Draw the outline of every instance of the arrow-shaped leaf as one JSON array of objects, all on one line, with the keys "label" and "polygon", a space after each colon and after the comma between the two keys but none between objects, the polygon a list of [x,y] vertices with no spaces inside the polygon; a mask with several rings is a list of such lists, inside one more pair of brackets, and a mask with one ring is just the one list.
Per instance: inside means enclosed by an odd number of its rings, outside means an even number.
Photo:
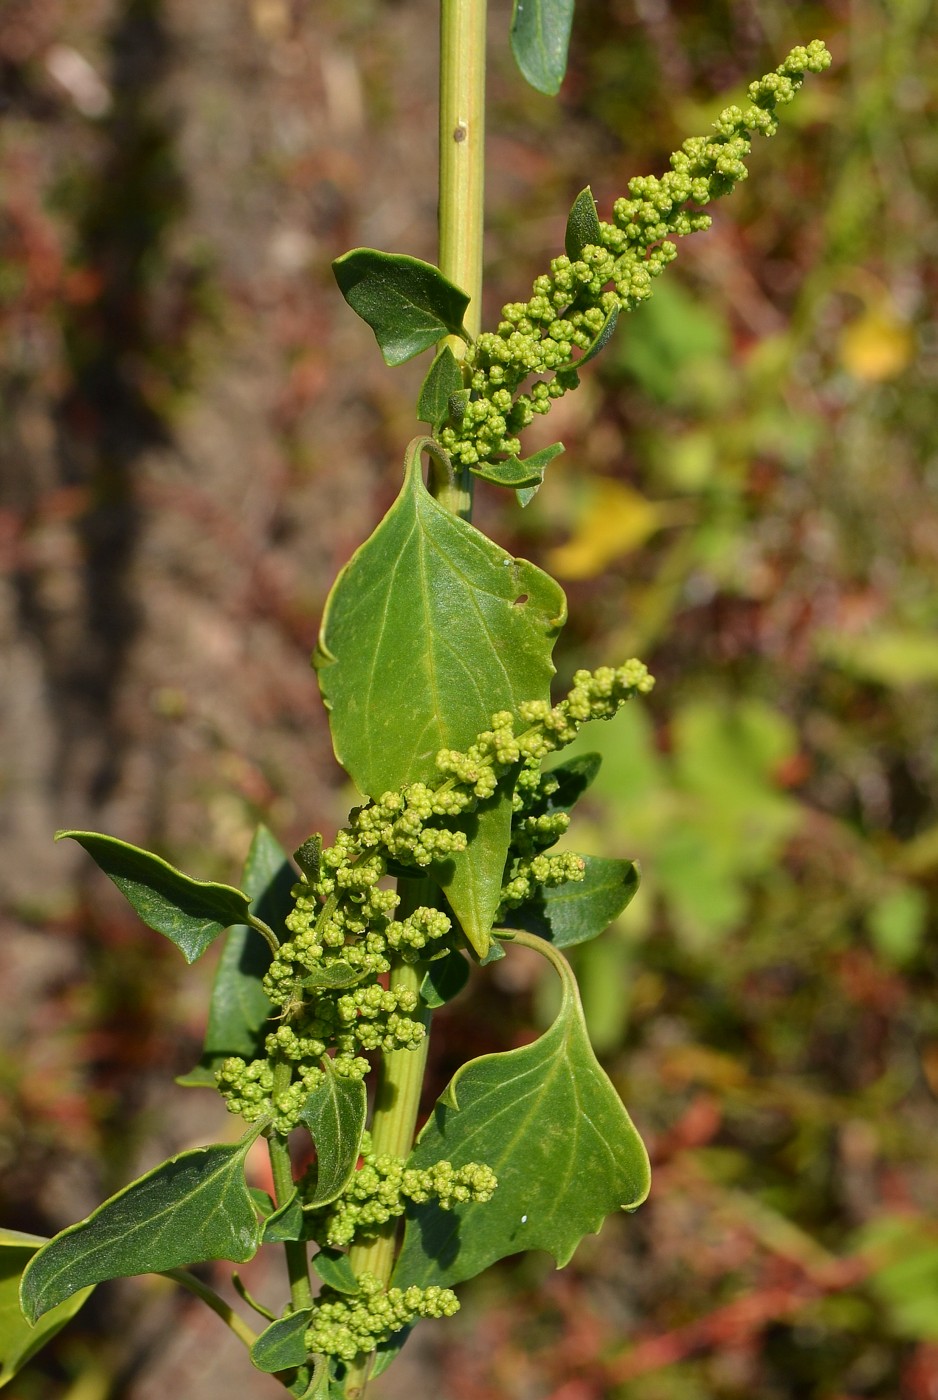
[{"label": "arrow-shaped leaf", "polygon": [[[557,583],[530,563],[510,556],[465,521],[442,508],[422,483],[419,438],[409,449],[402,492],[381,523],[340,574],[327,602],[315,663],[329,716],[336,755],[360,790],[371,796],[436,777],[434,758],[440,748],[467,749],[498,709],[516,711],[523,700],[549,698],[552,644],[565,617],[565,599]],[[479,857],[479,842],[449,862],[444,887],[470,941],[484,954],[495,907],[500,870],[497,856]],[[498,828],[502,863],[507,849],[508,823],[486,811],[477,814],[479,823]]]},{"label": "arrow-shaped leaf", "polygon": [[166,1161],[106,1201],[86,1219],[61,1232],[37,1252],[24,1273],[20,1294],[24,1314],[33,1321],[83,1288],[108,1279],[167,1270],[218,1258],[242,1263],[252,1258],[259,1244],[259,1227],[254,1205],[245,1182],[243,1162],[257,1131],[233,1145],[215,1145],[183,1153]]},{"label": "arrow-shaped leaf", "polygon": [[470,468],[473,474],[491,483],[516,490],[522,506],[526,506],[534,496],[543,482],[545,469],[553,459],[564,452],[563,444],[555,443],[522,460],[513,456],[496,463],[485,463],[481,466]]},{"label": "arrow-shaped leaf", "polygon": [[408,255],[386,253],[367,248],[358,248],[333,261],[333,270],[340,289],[348,304],[371,326],[386,363],[392,366],[403,363],[432,346],[449,333],[469,340],[462,321],[470,298],[448,280],[437,267]]},{"label": "arrow-shaped leaf", "polygon": [[445,1212],[435,1203],[413,1207],[392,1282],[401,1286],[450,1285],[476,1275],[498,1259],[523,1250],[544,1249],[553,1255],[559,1268],[568,1262],[582,1236],[598,1230],[607,1214],[639,1206],[650,1186],[647,1152],[615,1090],[596,1059],[589,1042],[575,980],[563,956],[542,940],[523,934],[517,940],[544,953],[562,977],[563,997],[560,1012],[550,1029],[530,1046],[473,1060],[457,1072],[418,1139],[408,1165],[423,1169],[442,1159],[458,1167],[472,1161],[487,1163],[499,1181],[493,1200],[485,1204],[471,1203]]},{"label": "arrow-shaped leaf", "polygon": [[536,897],[506,914],[504,922],[514,928],[520,928],[546,939],[556,947],[565,947],[584,942],[601,934],[634,897],[639,885],[639,870],[633,862],[584,855],[585,870],[583,879],[540,890]]},{"label": "arrow-shaped leaf", "polygon": [[145,924],[174,941],[190,964],[201,956],[217,935],[230,926],[248,921],[250,901],[246,893],[226,885],[196,880],[184,874],[155,854],[104,834],[72,830],[60,830],[54,839],[72,838],[84,847],[99,867],[124,894]]}]

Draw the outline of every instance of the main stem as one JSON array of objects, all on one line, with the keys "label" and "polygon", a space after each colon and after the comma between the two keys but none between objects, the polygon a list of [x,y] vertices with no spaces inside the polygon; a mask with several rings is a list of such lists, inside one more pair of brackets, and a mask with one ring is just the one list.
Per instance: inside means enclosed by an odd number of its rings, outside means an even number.
[{"label": "main stem", "polygon": [[[484,149],[486,0],[441,0],[439,164],[439,265],[444,275],[470,297],[464,324],[473,339],[481,328],[481,306],[484,194]],[[407,1158],[413,1143],[428,1048],[430,1015],[425,1011],[426,1036],[418,1049],[389,1052],[383,1060],[371,1127],[373,1151]],[[366,1271],[388,1284],[394,1264],[397,1221],[391,1221],[372,1241],[352,1246],[348,1257],[356,1276]],[[445,484],[439,474],[431,473],[430,488],[445,508],[468,519],[472,508],[472,477],[464,469],[455,483]],[[435,905],[440,893],[431,880],[400,880],[398,919],[422,905]],[[347,1400],[364,1400],[371,1357],[362,1357],[349,1367],[346,1383]],[[400,962],[391,969],[390,987],[419,990],[422,974],[418,967]],[[459,337],[444,339],[458,361],[464,358],[467,346]]]},{"label": "main stem", "polygon": [[[430,1013],[425,1008],[422,1013],[427,1032],[417,1049],[402,1049],[388,1053],[383,1057],[371,1126],[372,1145],[376,1154],[386,1153],[405,1159],[409,1156],[413,1142],[429,1043]],[[349,1262],[356,1277],[368,1272],[387,1286],[393,1270],[398,1220],[392,1219],[369,1241],[351,1245]],[[436,904],[438,889],[429,879],[400,879],[398,885],[400,896],[397,917],[404,918],[418,907]],[[349,1366],[346,1384],[346,1400],[363,1400],[372,1357],[361,1356]],[[390,984],[391,989],[409,989],[419,993],[423,973],[415,965],[398,962],[391,967]]]},{"label": "main stem", "polygon": [[[441,0],[441,43],[439,125],[439,264],[443,274],[471,298],[464,322],[471,337],[477,337],[481,327],[481,301],[484,200],[484,127],[485,99],[486,0]],[[457,359],[465,356],[466,344],[456,336],[446,340]]]},{"label": "main stem", "polygon": [[[484,200],[486,0],[441,0],[439,135],[439,266],[444,275],[470,298],[463,324],[474,340],[481,329]],[[464,467],[459,470],[455,503],[441,501],[446,507],[468,519],[471,515],[473,478]],[[466,342],[452,335],[440,344],[448,346],[458,361],[466,357]]]}]

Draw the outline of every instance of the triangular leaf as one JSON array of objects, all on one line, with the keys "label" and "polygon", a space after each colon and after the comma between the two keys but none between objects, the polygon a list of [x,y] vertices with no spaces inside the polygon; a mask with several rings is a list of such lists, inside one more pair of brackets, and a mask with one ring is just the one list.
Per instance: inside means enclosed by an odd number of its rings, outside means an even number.
[{"label": "triangular leaf", "polygon": [[36,1251],[47,1242],[43,1237],[0,1228],[0,1387],[5,1386],[31,1358],[39,1352],[78,1311],[93,1291],[91,1286],[82,1289],[49,1311],[36,1326],[31,1325],[24,1316],[19,1303],[19,1289],[22,1272]]},{"label": "triangular leaf", "polygon": [[245,1182],[244,1159],[257,1133],[253,1132],[236,1144],[211,1146],[185,1152],[166,1161],[106,1201],[86,1219],[66,1229],[37,1252],[24,1274],[21,1289],[22,1309],[32,1321],[88,1285],[109,1279],[166,1270],[218,1258],[242,1263],[253,1257],[261,1236],[255,1208]]},{"label": "triangular leaf", "polygon": [[250,1348],[250,1357],[253,1365],[260,1371],[271,1373],[298,1368],[305,1364],[307,1357],[305,1334],[309,1327],[313,1310],[309,1308],[292,1313],[274,1322],[260,1334]]},{"label": "triangular leaf", "polygon": [[354,1172],[359,1154],[367,1107],[365,1086],[361,1081],[338,1076],[331,1066],[331,1061],[325,1060],[326,1078],[309,1096],[300,1113],[300,1119],[308,1129],[316,1147],[318,1176],[315,1193],[303,1202],[307,1209],[317,1209],[335,1199],[345,1187]]},{"label": "triangular leaf", "polygon": [[459,364],[448,345],[445,345],[434,359],[420,390],[417,407],[418,420],[429,424],[436,432],[449,416],[451,397],[463,389],[462,373]]},{"label": "triangular leaf", "polygon": [[596,205],[591,189],[588,185],[579,194],[572,205],[567,222],[565,236],[565,253],[572,262],[581,259],[583,250],[588,246],[601,246],[602,233]]},{"label": "triangular leaf", "polygon": [[458,1071],[420,1135],[408,1165],[423,1169],[442,1159],[458,1167],[472,1161],[487,1163],[499,1178],[495,1195],[489,1203],[469,1203],[444,1212],[435,1202],[413,1207],[392,1282],[401,1286],[449,1285],[474,1276],[501,1257],[529,1249],[545,1249],[563,1267],[584,1235],[598,1230],[607,1213],[633,1209],[648,1195],[649,1173],[647,1154],[615,1090],[596,1059],[589,1042],[575,980],[564,958],[547,944],[526,935],[517,940],[541,949],[562,976],[562,1005],[553,1026],[532,1045],[474,1060]]},{"label": "triangular leaf", "polygon": [[469,339],[462,322],[470,298],[445,278],[437,267],[408,255],[391,254],[360,247],[335,260],[332,265],[339,288],[349,305],[371,326],[386,363],[392,366],[403,363],[432,346],[448,333]]},{"label": "triangular leaf", "polygon": [[585,871],[583,881],[572,881],[550,888],[541,889],[536,897],[506,914],[504,923],[514,928],[521,928],[548,940],[556,947],[565,947],[584,942],[601,934],[629,903],[638,889],[640,872],[633,862],[584,855]]},{"label": "triangular leaf", "polygon": [[527,81],[538,90],[548,95],[555,95],[561,87],[566,70],[568,47],[574,9],[574,0],[514,0],[511,28],[511,46],[517,65]]},{"label": "triangular leaf", "polygon": [[562,443],[555,443],[523,460],[513,456],[496,463],[484,463],[480,466],[470,468],[472,473],[485,481],[508,488],[526,492],[524,505],[531,499],[543,482],[544,472],[548,464],[565,450]]},{"label": "triangular leaf", "polygon": [[182,873],[155,854],[104,834],[72,830],[60,830],[54,839],[72,838],[81,844],[102,870],[123,893],[145,924],[166,936],[179,947],[189,964],[203,954],[217,935],[229,927],[247,920],[250,902],[246,894],[230,886],[196,880]]},{"label": "triangular leaf", "polygon": [[[523,700],[549,698],[552,646],[566,615],[564,594],[550,577],[526,561],[512,558],[461,518],[444,510],[426,489],[421,476],[419,442],[409,450],[403,490],[385,518],[339,576],[327,602],[315,662],[329,715],[336,755],[361,791],[372,796],[436,776],[434,757],[441,748],[466,749],[489,724],[494,710],[516,711]],[[490,908],[488,892],[477,898],[474,887],[500,875],[497,858],[487,855],[484,864],[471,848],[446,864],[453,874],[444,887],[469,940],[483,953],[491,926],[478,922],[480,909]],[[502,816],[499,829],[507,851],[507,827]]]},{"label": "triangular leaf", "polygon": [[[261,986],[272,955],[264,938],[249,925],[235,925],[227,935],[213,984],[208,1023],[200,1063],[194,1070],[176,1081],[186,1085],[215,1084],[214,1069],[228,1056],[242,1056],[247,1062],[260,1056],[267,1022],[275,1009]],[[282,847],[263,824],[255,832],[242,875],[242,887],[252,901],[259,916],[277,931],[292,908],[291,890],[298,878]]]}]

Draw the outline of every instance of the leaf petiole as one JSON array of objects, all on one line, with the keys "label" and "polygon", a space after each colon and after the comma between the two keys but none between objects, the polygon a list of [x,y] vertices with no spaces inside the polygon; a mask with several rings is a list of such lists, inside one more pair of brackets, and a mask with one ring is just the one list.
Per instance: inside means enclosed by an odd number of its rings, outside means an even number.
[{"label": "leaf petiole", "polygon": [[253,914],[248,912],[247,919],[248,924],[260,934],[268,945],[272,954],[276,954],[280,946],[280,942],[271,928],[262,920]]},{"label": "leaf petiole", "polygon": [[[251,1347],[258,1337],[243,1320],[220,1295],[184,1268],[176,1268],[159,1272],[162,1276],[177,1283],[207,1304],[222,1320],[247,1348]],[[258,1306],[245,1297],[251,1306]]]}]

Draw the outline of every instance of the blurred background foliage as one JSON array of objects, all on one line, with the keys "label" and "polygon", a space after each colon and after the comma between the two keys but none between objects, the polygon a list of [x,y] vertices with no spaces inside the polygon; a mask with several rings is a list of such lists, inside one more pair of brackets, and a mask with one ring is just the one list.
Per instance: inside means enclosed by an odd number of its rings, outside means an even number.
[{"label": "blurred background foliage", "polygon": [[[466,1289],[459,1318],[420,1330],[378,1395],[443,1394],[450,1400],[934,1400],[938,1395],[938,954],[938,433],[935,429],[938,25],[930,0],[579,0],[569,78],[557,102],[524,88],[509,62],[507,0],[492,3],[487,320],[560,249],[568,204],[588,181],[604,214],[631,174],[662,170],[670,151],[798,42],[824,37],[836,67],[809,85],[709,233],[689,240],[654,294],[538,431],[568,448],[526,513],[480,488],[478,522],[504,544],[545,563],[567,587],[572,617],[557,656],[560,672],[641,654],[659,678],[653,697],[582,739],[605,760],[570,842],[579,848],[641,858],[644,886],[623,920],[576,959],[593,1036],[653,1153],[654,1195],[634,1218],[611,1221],[560,1274],[541,1255],[509,1262]],[[257,819],[293,843],[339,824],[350,796],[335,768],[307,660],[330,579],[393,498],[422,366],[388,372],[332,285],[329,260],[358,243],[435,257],[433,0],[202,0],[7,0],[0,12],[0,568],[3,969],[0,1140],[5,1224],[50,1234],[168,1152],[234,1129],[214,1101],[168,1082],[196,1059],[209,966],[183,976],[174,953],[141,930],[74,854],[50,846],[56,826],[94,826],[159,849],[197,874],[235,879]],[[275,1383],[250,1371],[217,1322],[147,1281],[101,1289],[74,1324],[15,1384],[23,1399],[274,1393]],[[431,1093],[467,1055],[524,1042],[550,1017],[552,988],[517,954],[438,1018]],[[284,1283],[259,1260],[244,1273],[278,1307]]]}]

